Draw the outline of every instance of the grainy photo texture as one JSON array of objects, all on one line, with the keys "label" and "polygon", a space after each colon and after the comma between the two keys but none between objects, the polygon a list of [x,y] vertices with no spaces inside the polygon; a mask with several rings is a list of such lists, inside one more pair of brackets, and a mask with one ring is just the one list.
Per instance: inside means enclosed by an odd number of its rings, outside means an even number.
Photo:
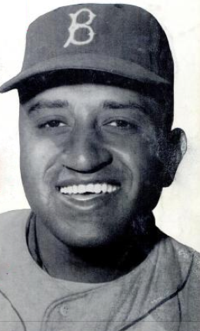
[{"label": "grainy photo texture", "polygon": [[1,94],[16,89],[19,97],[19,121],[20,169],[24,191],[31,209],[10,211],[0,215],[0,330],[5,331],[200,331],[200,254],[166,234],[157,227],[153,211],[159,201],[163,189],[172,184],[177,170],[187,151],[187,138],[183,128],[173,127],[174,111],[174,61],[167,35],[158,20],[148,11],[135,5],[115,4],[89,4],[85,3],[60,7],[44,14],[32,22],[27,30],[26,47],[22,69],[18,75],[3,84],[0,88]]}]

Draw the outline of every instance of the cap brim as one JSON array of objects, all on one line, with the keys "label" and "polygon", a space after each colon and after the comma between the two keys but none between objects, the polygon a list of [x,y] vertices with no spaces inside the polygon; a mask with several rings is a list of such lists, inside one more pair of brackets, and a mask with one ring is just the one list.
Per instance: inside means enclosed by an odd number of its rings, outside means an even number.
[{"label": "cap brim", "polygon": [[51,71],[64,70],[70,69],[85,70],[91,70],[105,72],[112,74],[121,76],[129,79],[151,84],[158,84],[171,85],[169,81],[166,80],[147,69],[133,62],[127,61],[117,58],[94,54],[88,54],[84,54],[68,55],[68,56],[52,58],[50,60],[42,62],[28,69],[23,70],[16,76],[2,85],[0,88],[1,93],[9,91],[13,89],[18,88],[19,84],[31,77],[39,74]]}]

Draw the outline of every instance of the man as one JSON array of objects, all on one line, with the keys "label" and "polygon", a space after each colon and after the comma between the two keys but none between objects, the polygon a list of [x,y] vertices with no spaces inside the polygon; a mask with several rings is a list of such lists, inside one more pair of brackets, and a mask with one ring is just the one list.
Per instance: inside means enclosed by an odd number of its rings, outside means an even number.
[{"label": "man", "polygon": [[[180,129],[171,130],[173,118],[173,61],[166,35],[154,17],[141,8],[125,5],[103,5],[87,4],[63,7],[39,17],[29,28],[27,35],[27,45],[22,72],[1,87],[1,93],[17,88],[20,101],[20,155],[22,182],[32,211],[14,211],[2,215],[0,223],[1,229],[0,307],[1,329],[6,331],[65,330],[100,330],[105,331],[144,330],[199,330],[200,324],[198,314],[200,308],[199,291],[200,259],[198,253],[170,238],[156,228],[152,212],[158,201],[163,187],[170,185],[186,149],[185,133]],[[110,17],[115,17],[115,25],[111,22]]]}]

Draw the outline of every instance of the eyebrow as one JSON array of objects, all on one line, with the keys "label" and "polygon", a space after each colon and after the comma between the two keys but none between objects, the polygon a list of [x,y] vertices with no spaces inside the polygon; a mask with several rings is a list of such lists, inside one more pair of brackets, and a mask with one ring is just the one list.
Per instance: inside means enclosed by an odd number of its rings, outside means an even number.
[{"label": "eyebrow", "polygon": [[146,114],[147,112],[145,108],[146,107],[142,107],[144,106],[138,104],[138,103],[133,102],[123,103],[112,101],[105,101],[103,104],[103,108],[106,109],[131,109],[135,110],[136,109],[140,110]]},{"label": "eyebrow", "polygon": [[[42,100],[35,103],[28,108],[28,114],[30,114],[35,111],[43,109],[59,109],[66,108],[70,105],[69,104],[67,100],[58,100],[50,101],[46,100]],[[107,100],[103,102],[103,109],[112,109],[110,110],[119,109],[133,109],[133,110],[137,109],[141,111],[146,114],[147,112],[145,108],[137,103],[132,102],[124,103],[117,102],[108,100]]]},{"label": "eyebrow", "polygon": [[69,103],[66,101],[57,100],[51,101],[43,100],[35,103],[29,107],[28,112],[29,114],[35,111],[40,110],[46,108],[46,109],[65,108],[69,106]]}]

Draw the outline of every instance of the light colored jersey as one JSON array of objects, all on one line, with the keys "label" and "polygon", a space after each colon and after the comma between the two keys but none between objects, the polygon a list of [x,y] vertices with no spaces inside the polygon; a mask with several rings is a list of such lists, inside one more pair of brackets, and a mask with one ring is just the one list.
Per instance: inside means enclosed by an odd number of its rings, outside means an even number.
[{"label": "light colored jersey", "polygon": [[146,259],[136,268],[128,274],[110,282],[97,284],[77,283],[53,278],[40,268],[29,253],[26,240],[26,225],[30,215],[30,210],[16,211],[3,214],[0,218],[0,331],[126,331],[200,331],[200,257],[198,253],[168,237],[157,244]]}]

